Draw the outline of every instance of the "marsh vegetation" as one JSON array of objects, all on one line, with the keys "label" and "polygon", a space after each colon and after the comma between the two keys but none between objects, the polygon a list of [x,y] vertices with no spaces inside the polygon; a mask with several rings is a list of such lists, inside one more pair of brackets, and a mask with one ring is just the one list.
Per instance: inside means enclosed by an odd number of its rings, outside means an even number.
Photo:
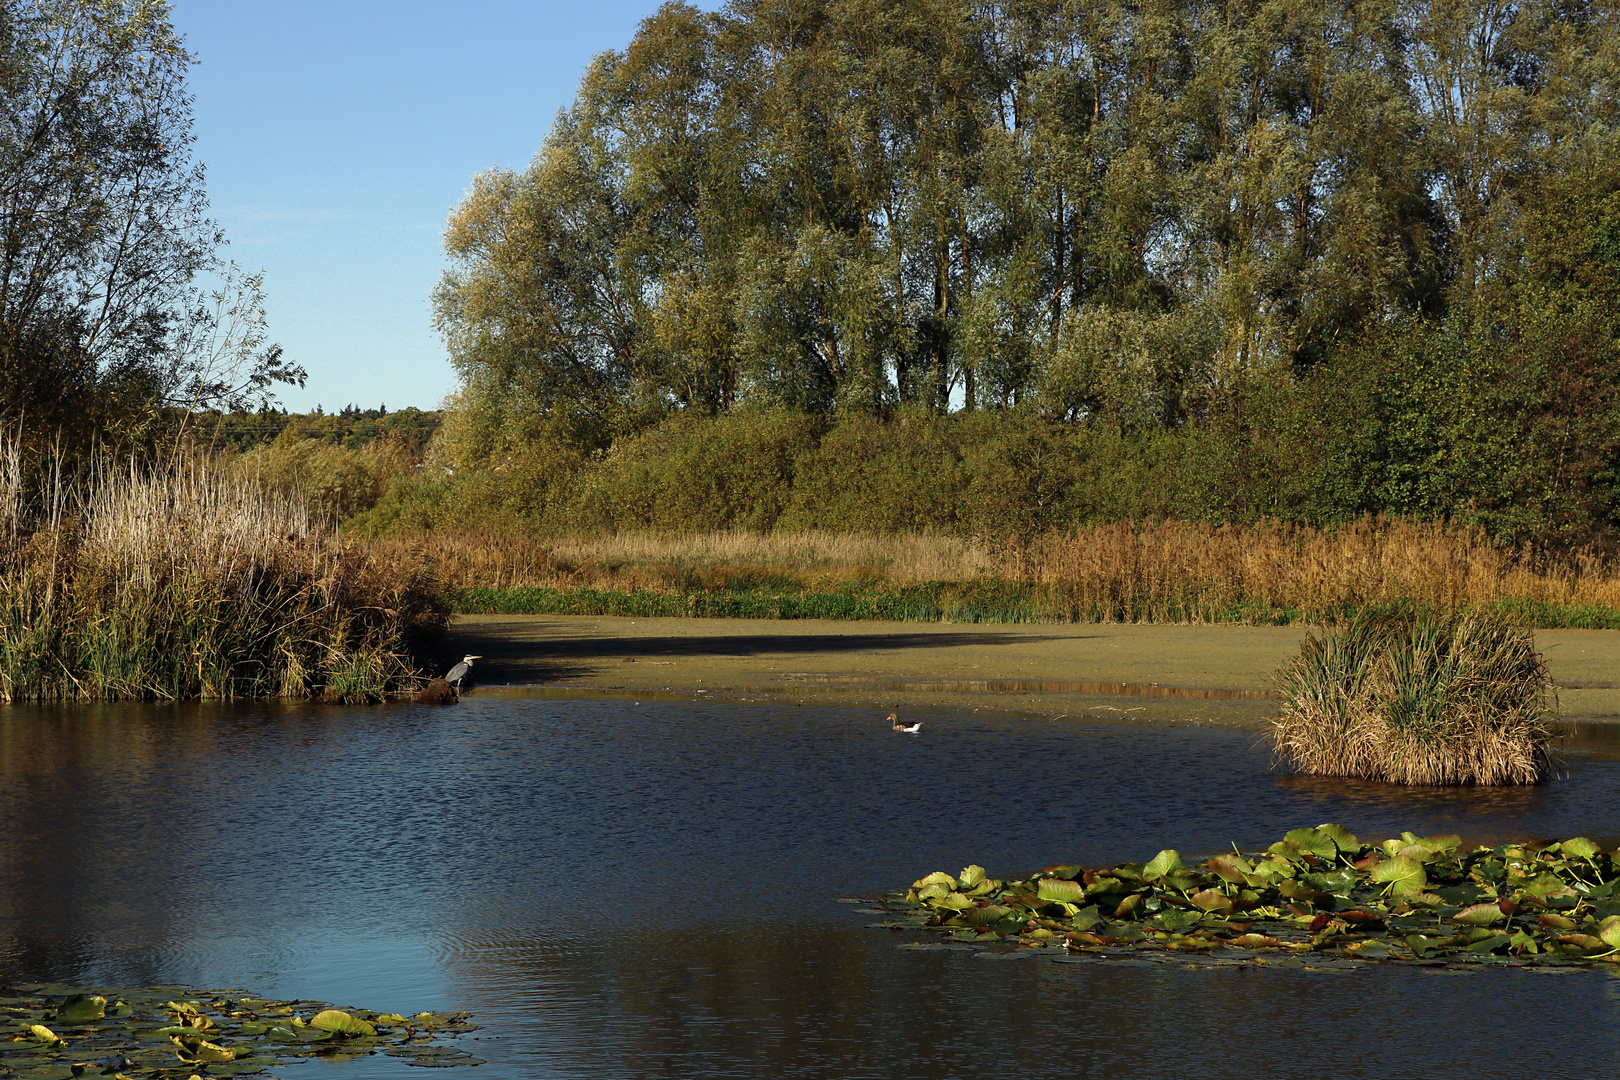
[{"label": "marsh vegetation", "polygon": [[1277,676],[1284,703],[1273,727],[1277,758],[1287,767],[1302,773],[1428,785],[1535,783],[1550,776],[1554,766],[1550,748],[1558,706],[1550,677],[1528,629],[1485,614],[1424,614],[1414,618],[1361,617],[1307,638],[1300,655]]},{"label": "marsh vegetation", "polygon": [[1359,612],[1487,610],[1517,622],[1543,626],[1620,626],[1620,577],[1610,561],[1591,551],[1554,558],[1497,544],[1476,528],[1402,520],[1361,520],[1322,528],[1270,522],[1221,526],[1175,522],[1122,522],[1021,537],[843,534],[821,531],[760,534],[737,532],[670,534],[643,533],[550,537],[516,533],[420,532],[373,540],[371,549],[389,559],[417,559],[432,564],[458,611],[474,612],[878,618],[930,621],[1059,622],[1113,621],[1286,623],[1335,621]]},{"label": "marsh vegetation", "polygon": [[386,563],[339,538],[331,524],[309,514],[301,502],[243,481],[204,460],[144,467],[134,462],[99,458],[88,471],[69,475],[64,461],[28,463],[16,441],[0,440],[0,699],[158,699],[321,696],[332,700],[374,700],[412,679],[411,645],[443,623],[428,579],[419,568],[400,562]]},{"label": "marsh vegetation", "polygon": [[1492,962],[1559,966],[1620,962],[1620,872],[1611,855],[1583,836],[1560,842],[1463,849],[1459,836],[1420,837],[1408,832],[1380,844],[1362,841],[1340,825],[1292,830],[1263,852],[1222,854],[1190,867],[1174,849],[1161,851],[1149,861],[1108,867],[1054,866],[1020,879],[993,879],[975,864],[955,875],[936,871],[883,899],[883,907],[902,916],[890,925],[942,931],[963,942],[992,945],[1004,940],[1100,957],[1170,951],[1190,961],[1262,960],[1269,954],[1297,955],[1318,966],[1340,960],[1419,961],[1430,965]]},{"label": "marsh vegetation", "polygon": [[263,999],[241,992],[220,991],[199,995],[184,986],[77,989],[50,982],[0,986],[0,1007],[16,1025],[13,1036],[0,1045],[0,1067],[25,1080],[133,1073],[140,1075],[274,1076],[264,1070],[301,1064],[312,1058],[340,1062],[381,1052],[411,1065],[431,1067],[474,1066],[485,1062],[448,1041],[475,1029],[465,1013],[400,1015],[361,1009],[338,1009],[320,1001]]}]

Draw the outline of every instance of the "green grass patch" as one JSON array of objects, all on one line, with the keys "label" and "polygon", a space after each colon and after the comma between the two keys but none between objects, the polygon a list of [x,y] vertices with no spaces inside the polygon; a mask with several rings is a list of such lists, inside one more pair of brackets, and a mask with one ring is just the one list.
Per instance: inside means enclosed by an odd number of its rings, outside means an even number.
[{"label": "green grass patch", "polygon": [[[1277,605],[1264,600],[1229,602],[1131,597],[1078,601],[1049,586],[990,579],[964,583],[935,583],[887,587],[862,584],[845,590],[819,591],[761,587],[676,589],[672,590],[526,587],[465,589],[449,599],[453,614],[552,614],[692,618],[818,619],[972,623],[1224,623],[1274,626],[1344,622],[1359,617],[1410,617],[1435,610],[1427,604],[1391,603],[1318,609]],[[1620,629],[1620,610],[1591,605],[1567,605],[1516,599],[1495,602],[1482,610],[1511,622],[1534,628]]]}]

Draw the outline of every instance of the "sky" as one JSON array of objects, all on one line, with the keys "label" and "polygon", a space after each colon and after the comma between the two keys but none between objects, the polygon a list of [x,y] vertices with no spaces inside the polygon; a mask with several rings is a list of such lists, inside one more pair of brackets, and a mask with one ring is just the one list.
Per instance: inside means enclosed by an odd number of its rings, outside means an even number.
[{"label": "sky", "polygon": [[456,387],[455,373],[431,324],[430,293],[444,266],[439,234],[475,173],[494,166],[521,169],[534,157],[558,110],[569,103],[592,56],[625,47],[657,0],[594,0],[584,3],[465,0],[442,3],[424,0],[245,3],[234,0],[172,0],[171,19],[198,60],[188,79],[195,101],[195,157],[205,164],[213,212],[231,240],[223,255],[265,275],[270,338],[310,374],[306,389],[280,387],[282,404],[293,411],[336,410],[346,405],[433,408]]}]

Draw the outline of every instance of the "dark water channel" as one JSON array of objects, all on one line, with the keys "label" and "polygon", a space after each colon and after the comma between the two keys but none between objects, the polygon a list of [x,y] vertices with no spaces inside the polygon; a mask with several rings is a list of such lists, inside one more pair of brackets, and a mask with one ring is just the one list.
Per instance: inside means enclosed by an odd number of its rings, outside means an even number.
[{"label": "dark water channel", "polygon": [[[1253,734],[930,711],[917,738],[889,733],[879,710],[805,706],[474,698],[455,708],[0,708],[0,980],[239,987],[389,1010],[470,1009],[483,1027],[468,1049],[490,1061],[469,1077],[770,1076],[796,1077],[1139,1076],[1598,1076],[1620,1068],[1620,980],[1603,971],[1554,975],[1498,969],[1458,975],[1372,964],[1348,974],[993,960],[976,953],[900,950],[914,935],[876,929],[840,897],[872,895],[930,872],[980,861],[996,876],[1063,861],[1090,864],[1149,858],[1162,846],[1193,856],[1266,845],[1288,828],[1338,820],[1364,836],[1452,832],[1483,842],[1584,834],[1610,847],[1620,841],[1620,727],[1582,729],[1571,744],[1569,777],[1530,791],[1419,791],[1268,776]],[[289,1076],[355,1078],[414,1075],[394,1060],[288,1068]]]}]

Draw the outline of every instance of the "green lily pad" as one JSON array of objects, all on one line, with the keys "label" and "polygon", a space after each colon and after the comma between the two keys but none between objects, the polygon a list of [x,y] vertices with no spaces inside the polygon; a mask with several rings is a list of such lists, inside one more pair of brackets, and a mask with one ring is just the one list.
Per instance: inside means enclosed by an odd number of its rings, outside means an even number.
[{"label": "green lily pad", "polygon": [[1324,859],[1334,859],[1340,847],[1331,836],[1319,829],[1294,829],[1285,835],[1285,842],[1290,842],[1298,845],[1300,850]]},{"label": "green lily pad", "polygon": [[1078,904],[1084,897],[1084,889],[1077,881],[1047,878],[1037,882],[1037,894],[1040,899],[1058,903]]},{"label": "green lily pad", "polygon": [[57,1011],[57,1022],[68,1025],[80,1024],[103,1019],[105,1015],[106,999],[100,996],[92,995],[77,994],[67,997]]},{"label": "green lily pad", "polygon": [[1479,903],[1463,908],[1451,917],[1451,921],[1460,925],[1475,926],[1488,926],[1503,921],[1508,917],[1497,903]]},{"label": "green lily pad", "polygon": [[375,1036],[378,1030],[370,1023],[342,1011],[329,1009],[317,1013],[309,1022],[310,1027],[346,1036]]},{"label": "green lily pad", "polygon": [[1562,842],[1562,850],[1566,853],[1589,860],[1601,853],[1601,849],[1590,840],[1584,837],[1576,837]]},{"label": "green lily pad", "polygon": [[1181,858],[1178,852],[1166,849],[1159,852],[1150,862],[1143,866],[1141,872],[1144,879],[1151,880],[1163,877],[1173,871],[1182,869],[1183,865]]},{"label": "green lily pad", "polygon": [[960,935],[963,942],[998,935],[1044,946],[1044,951],[1120,952],[1165,959],[1212,956],[1227,964],[1260,952],[1332,951],[1340,960],[1312,960],[1313,968],[1371,958],[1420,959],[1427,965],[1572,966],[1620,962],[1620,864],[1580,838],[1543,846],[1512,845],[1462,852],[1456,836],[1420,837],[1408,831],[1378,849],[1385,858],[1360,858],[1368,848],[1341,827],[1323,826],[1293,831],[1262,854],[1221,853],[1191,868],[1170,848],[1145,865],[1126,864],[1085,873],[1086,883],[1077,882],[1078,867],[1053,868],[1017,881],[982,880],[971,892],[972,907],[959,910],[940,880],[927,885],[940,892],[920,904],[912,893],[891,895],[882,905],[931,930]]},{"label": "green lily pad", "polygon": [[1369,873],[1372,881],[1387,885],[1388,893],[1397,896],[1421,893],[1427,885],[1426,873],[1422,863],[1408,856],[1398,855],[1374,865]]}]

